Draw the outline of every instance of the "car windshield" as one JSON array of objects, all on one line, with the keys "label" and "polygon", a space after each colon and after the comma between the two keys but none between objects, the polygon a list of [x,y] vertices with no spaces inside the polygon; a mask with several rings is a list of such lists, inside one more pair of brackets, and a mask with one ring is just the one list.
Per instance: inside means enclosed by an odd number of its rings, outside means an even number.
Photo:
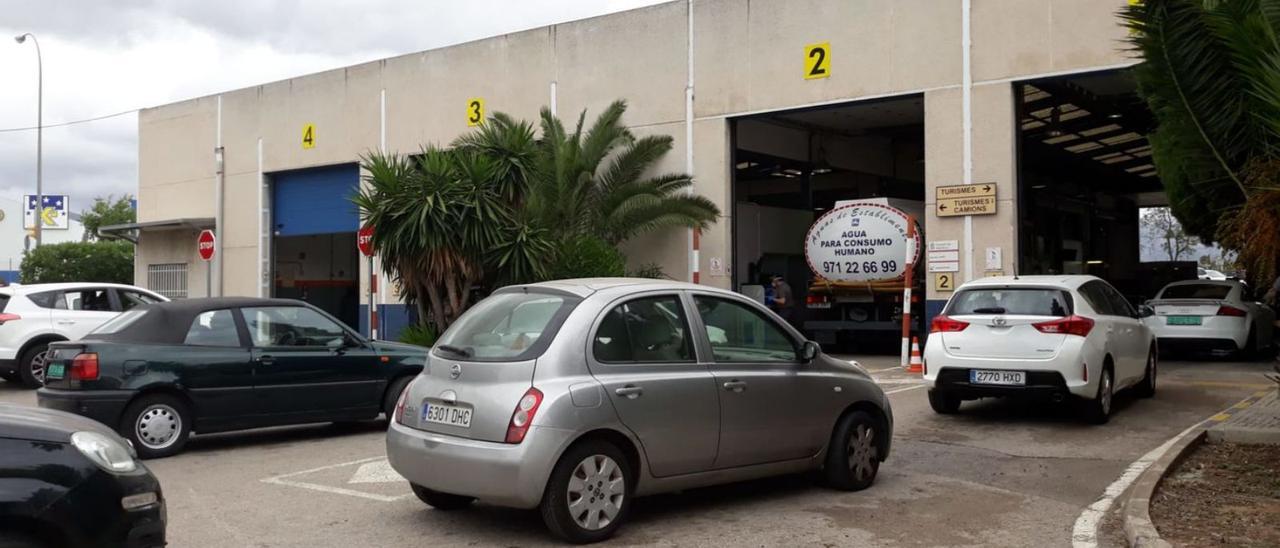
[{"label": "car windshield", "polygon": [[1209,299],[1218,300],[1225,299],[1231,291],[1232,286],[1223,284],[1182,284],[1180,285],[1172,285],[1165,288],[1159,297],[1162,299]]},{"label": "car windshield", "polygon": [[449,328],[434,347],[436,355],[455,359],[460,358],[478,361],[527,360],[538,356],[553,337],[564,319],[578,301],[564,295],[533,292],[510,292],[496,294],[481,301],[465,313]]},{"label": "car windshield", "polygon": [[92,335],[105,335],[118,333],[142,318],[148,312],[143,310],[131,310],[117,315],[104,323],[90,333]]},{"label": "car windshield", "polygon": [[945,314],[950,315],[995,314],[1008,315],[1067,316],[1072,313],[1072,302],[1068,294],[1063,290],[1042,288],[979,288],[959,291],[952,299]]}]

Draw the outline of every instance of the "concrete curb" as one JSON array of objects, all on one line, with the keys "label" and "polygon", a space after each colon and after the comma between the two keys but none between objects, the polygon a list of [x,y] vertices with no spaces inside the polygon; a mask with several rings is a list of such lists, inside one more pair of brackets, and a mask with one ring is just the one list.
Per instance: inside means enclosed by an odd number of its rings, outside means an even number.
[{"label": "concrete curb", "polygon": [[1202,427],[1192,431],[1175,442],[1166,453],[1148,467],[1139,477],[1131,488],[1123,505],[1124,532],[1128,545],[1135,548],[1146,548],[1151,547],[1168,548],[1173,546],[1161,538],[1151,519],[1150,512],[1150,501],[1166,474],[1180,462],[1182,458],[1206,439],[1206,429]]}]

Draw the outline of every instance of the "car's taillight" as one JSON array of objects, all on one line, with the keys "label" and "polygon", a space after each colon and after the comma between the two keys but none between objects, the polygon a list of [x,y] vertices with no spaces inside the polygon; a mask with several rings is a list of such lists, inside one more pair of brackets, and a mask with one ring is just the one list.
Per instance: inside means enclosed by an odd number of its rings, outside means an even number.
[{"label": "car's taillight", "polygon": [[517,444],[521,443],[527,434],[530,425],[543,399],[542,391],[531,387],[520,399],[512,415],[506,435],[506,443]]},{"label": "car's taillight", "polygon": [[1244,317],[1248,314],[1246,311],[1232,306],[1225,305],[1221,305],[1217,311],[1216,316]]},{"label": "car's taillight", "polygon": [[1084,317],[1074,315],[1060,319],[1032,324],[1034,328],[1043,333],[1050,334],[1055,334],[1074,335],[1084,337],[1088,335],[1094,326],[1094,320]]},{"label": "car's taillight", "polygon": [[806,305],[818,305],[825,304],[829,301],[827,295],[810,294],[806,296]]},{"label": "car's taillight", "polygon": [[946,316],[939,315],[933,318],[930,329],[930,333],[937,333],[956,332],[963,331],[970,323],[953,319]]},{"label": "car's taillight", "polygon": [[410,391],[408,386],[406,386],[399,396],[394,409],[394,422],[404,425],[404,408],[407,396]]},{"label": "car's taillight", "polygon": [[20,320],[21,316],[16,314],[6,313],[0,313],[0,326],[7,322],[12,321]]},{"label": "car's taillight", "polygon": [[98,354],[89,352],[91,353],[81,353],[74,357],[71,364],[70,373],[69,377],[73,380],[97,380],[99,376],[99,363]]}]

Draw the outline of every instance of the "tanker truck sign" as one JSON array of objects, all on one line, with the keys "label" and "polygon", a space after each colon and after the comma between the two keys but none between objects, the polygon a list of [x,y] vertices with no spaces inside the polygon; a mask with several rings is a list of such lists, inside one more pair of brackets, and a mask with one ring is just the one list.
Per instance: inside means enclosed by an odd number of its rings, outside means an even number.
[{"label": "tanker truck sign", "polygon": [[[833,282],[870,282],[897,279],[904,275],[906,268],[905,260],[908,252],[908,215],[896,208],[874,203],[855,203],[834,208],[819,218],[811,227],[806,236],[805,257],[812,272],[819,277]],[[912,250],[918,255],[920,247],[918,230]]]}]

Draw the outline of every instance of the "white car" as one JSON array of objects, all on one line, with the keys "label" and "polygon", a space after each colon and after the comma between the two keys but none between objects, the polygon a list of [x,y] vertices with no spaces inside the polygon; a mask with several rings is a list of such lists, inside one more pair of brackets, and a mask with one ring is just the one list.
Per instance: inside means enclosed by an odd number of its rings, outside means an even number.
[{"label": "white car", "polygon": [[1131,386],[1142,397],[1154,396],[1157,367],[1156,339],[1140,318],[1142,314],[1108,283],[1093,276],[1062,275],[981,278],[961,285],[932,323],[924,354],[924,376],[932,409],[944,415],[958,411],[962,401],[986,397],[1029,396],[1059,401],[1071,398],[1080,401],[1089,421],[1101,424],[1109,419],[1113,393]]},{"label": "white car", "polygon": [[1202,280],[1226,280],[1228,279],[1227,275],[1219,271],[1211,269],[1198,268],[1198,277]]},{"label": "white car", "polygon": [[51,284],[16,285],[0,288],[0,377],[10,382],[18,382],[35,389],[43,384],[44,376],[45,352],[49,343],[79,339],[121,312],[139,305],[169,300],[162,296],[147,290],[127,285],[96,283],[57,283]]},{"label": "white car", "polygon": [[1148,305],[1154,310],[1154,315],[1144,318],[1144,322],[1155,334],[1161,348],[1165,350],[1184,348],[1226,351],[1239,356],[1253,356],[1272,346],[1276,312],[1269,307],[1253,299],[1247,286],[1236,280],[1215,281],[1207,280],[1191,280],[1172,283],[1164,287]]}]

